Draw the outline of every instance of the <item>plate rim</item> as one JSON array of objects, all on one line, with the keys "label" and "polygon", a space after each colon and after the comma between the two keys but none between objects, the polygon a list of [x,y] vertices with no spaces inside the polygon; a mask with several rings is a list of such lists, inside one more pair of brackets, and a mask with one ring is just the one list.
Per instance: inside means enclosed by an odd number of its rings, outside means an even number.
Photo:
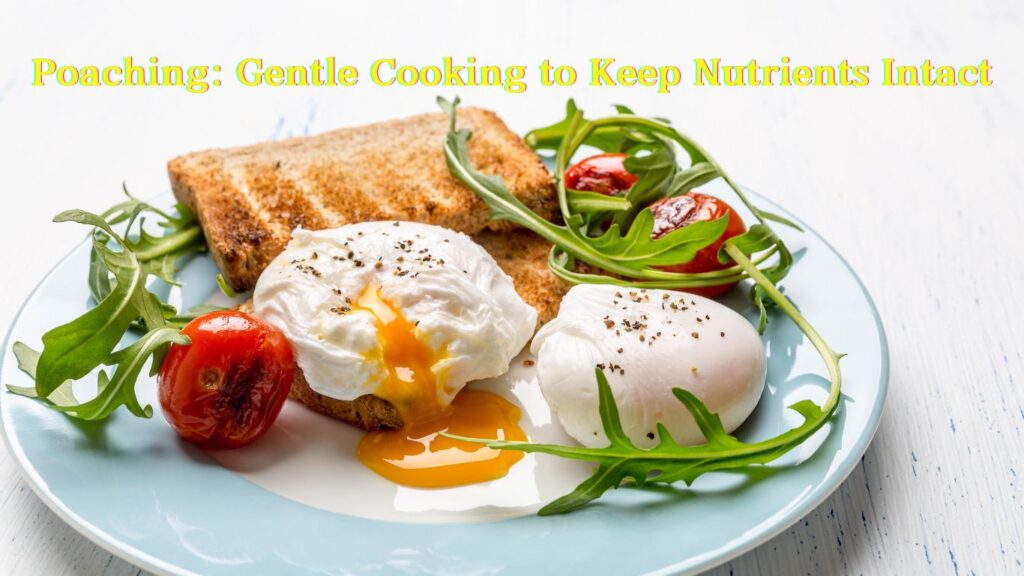
[{"label": "plate rim", "polygon": [[[850,274],[865,297],[879,335],[880,358],[879,398],[872,407],[867,419],[867,433],[860,436],[849,453],[857,455],[856,462],[861,462],[878,430],[888,394],[890,370],[890,359],[888,339],[877,305],[860,276],[841,253],[813,227],[772,200],[740,185],[744,192],[785,211],[795,223],[799,224],[804,234],[811,234],[831,251]],[[688,567],[685,560],[648,573],[654,575],[696,574],[724,564],[764,544],[789,528],[814,511],[842,486],[857,467],[855,462],[837,474],[831,483],[827,481],[815,486],[813,496],[807,504],[795,507],[769,528],[750,538],[718,558],[712,558]],[[853,457],[847,461],[854,462]]]},{"label": "plate rim", "polygon": [[[0,433],[5,447],[15,463],[23,479],[40,500],[62,521],[84,537],[109,553],[148,571],[162,576],[197,575],[196,573],[151,556],[121,541],[107,537],[106,533],[94,526],[67,506],[50,491],[34,466],[27,466],[30,464],[20,445],[15,446],[7,429],[9,424],[3,417],[3,406],[10,392],[4,386],[0,393]],[[43,275],[22,302],[6,331],[0,351],[0,374],[3,369],[12,334],[28,304],[51,275],[90,240],[87,236],[78,242]]]},{"label": "plate rim", "polygon": [[[859,436],[849,452],[857,458],[847,458],[847,469],[842,469],[830,479],[816,485],[807,499],[778,519],[770,521],[770,526],[744,539],[734,546],[727,546],[700,556],[685,559],[645,573],[649,575],[696,574],[724,564],[762,545],[783,532],[812,512],[845,483],[863,457],[877,433],[888,394],[890,370],[890,359],[888,339],[877,305],[863,281],[844,256],[828,241],[802,219],[772,200],[742,185],[743,192],[784,212],[800,226],[803,233],[812,235],[828,249],[851,275],[865,298],[879,336],[880,368],[877,399],[867,417],[866,433]],[[7,429],[9,424],[3,417],[3,405],[9,392],[4,388],[0,393],[0,436],[23,478],[35,494],[60,520],[109,553],[148,571],[163,576],[194,575],[198,573],[148,554],[122,541],[112,537],[77,514],[52,493],[20,447],[15,445]],[[7,328],[0,351],[0,374],[3,369],[13,332],[28,304],[47,280],[90,239],[87,235],[51,266],[23,300]],[[166,190],[146,200],[151,201],[168,195]]]}]

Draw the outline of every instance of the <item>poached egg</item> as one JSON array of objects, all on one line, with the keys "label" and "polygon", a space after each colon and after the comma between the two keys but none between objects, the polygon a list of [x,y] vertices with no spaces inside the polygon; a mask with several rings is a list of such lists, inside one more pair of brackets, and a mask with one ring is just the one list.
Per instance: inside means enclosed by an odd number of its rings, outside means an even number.
[{"label": "poached egg", "polygon": [[296,230],[286,249],[272,261],[259,278],[252,298],[256,315],[282,331],[295,348],[297,362],[312,390],[331,398],[350,401],[371,393],[394,404],[405,424],[403,430],[368,433],[360,444],[357,453],[365,465],[396,483],[417,486],[446,486],[501,478],[523,454],[496,450],[443,437],[441,431],[472,437],[526,440],[518,426],[519,408],[496,395],[480,391],[460,392],[469,381],[499,376],[534,334],[537,312],[517,295],[511,279],[485,250],[463,234],[432,225],[409,222],[385,221],[360,223],[322,231]]},{"label": "poached egg", "polygon": [[765,380],[766,357],[763,345],[754,327],[739,314],[713,300],[677,291],[636,289],[593,284],[574,286],[564,297],[557,318],[543,327],[535,336],[530,350],[537,356],[538,377],[543,394],[567,432],[583,445],[594,448],[608,445],[599,416],[595,366],[604,372],[612,389],[625,433],[639,447],[648,448],[658,444],[656,424],[662,422],[677,442],[698,445],[705,439],[690,414],[671,391],[678,386],[698,396],[710,410],[719,414],[726,431],[733,431],[750,415],[759,400]]}]

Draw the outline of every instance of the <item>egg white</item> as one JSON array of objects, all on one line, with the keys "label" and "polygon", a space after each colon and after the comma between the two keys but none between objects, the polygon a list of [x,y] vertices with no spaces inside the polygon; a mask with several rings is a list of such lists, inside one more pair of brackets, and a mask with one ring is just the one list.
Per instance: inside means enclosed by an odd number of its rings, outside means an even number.
[{"label": "egg white", "polygon": [[438,399],[446,406],[468,381],[498,376],[507,371],[510,362],[528,342],[536,326],[537,312],[517,295],[510,277],[502,271],[492,257],[466,235],[436,226],[410,222],[381,221],[360,223],[322,231],[295,230],[290,244],[261,274],[252,297],[256,315],[283,332],[295,349],[297,362],[311,388],[322,395],[342,400],[353,400],[365,394],[372,394],[389,374],[380,359],[377,322],[371,313],[359,310],[339,315],[337,309],[357,300],[368,286],[379,288],[381,297],[415,325],[417,338],[431,348],[439,360],[431,367],[438,382]]},{"label": "egg white", "polygon": [[537,370],[542,392],[567,432],[585,446],[596,447],[608,445],[599,417],[595,367],[602,367],[612,389],[626,434],[641,448],[657,444],[656,423],[663,423],[676,441],[689,445],[704,442],[703,435],[686,409],[672,393],[674,386],[695,393],[712,411],[719,413],[725,430],[732,431],[750,415],[759,400],[766,374],[766,357],[762,341],[751,324],[734,311],[710,299],[677,291],[628,289],[607,285],[581,285],[573,287],[563,299],[557,318],[538,331],[530,348],[537,357]]}]

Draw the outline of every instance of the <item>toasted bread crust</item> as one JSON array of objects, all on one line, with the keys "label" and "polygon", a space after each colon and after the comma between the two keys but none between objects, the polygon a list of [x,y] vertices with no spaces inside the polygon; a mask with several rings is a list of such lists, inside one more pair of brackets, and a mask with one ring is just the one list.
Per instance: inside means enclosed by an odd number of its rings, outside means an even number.
[{"label": "toasted bread crust", "polygon": [[403,420],[395,407],[388,401],[373,395],[364,395],[353,401],[344,401],[328,397],[311,390],[301,370],[296,367],[295,374],[289,396],[313,410],[367,431],[398,429],[403,426]]},{"label": "toasted bread crust", "polygon": [[552,245],[527,229],[508,232],[486,231],[472,238],[488,251],[502,269],[512,278],[516,291],[525,302],[534,307],[538,314],[538,328],[554,318],[557,314],[561,300],[570,286],[554,275],[548,265],[548,256]]},{"label": "toasted bread crust", "polygon": [[[286,245],[294,228],[323,229],[361,221],[382,220],[410,220],[438,225],[472,235],[488,229],[511,229],[508,223],[488,223],[489,211],[483,202],[450,175],[441,147],[450,123],[443,114],[436,113],[253,146],[197,152],[170,160],[167,169],[176,198],[191,209],[203,228],[212,257],[234,290],[251,290],[261,272]],[[502,176],[511,193],[544,218],[553,218],[558,208],[552,180],[538,156],[491,111],[467,107],[459,111],[458,126],[472,130],[469,153],[480,172]]]}]

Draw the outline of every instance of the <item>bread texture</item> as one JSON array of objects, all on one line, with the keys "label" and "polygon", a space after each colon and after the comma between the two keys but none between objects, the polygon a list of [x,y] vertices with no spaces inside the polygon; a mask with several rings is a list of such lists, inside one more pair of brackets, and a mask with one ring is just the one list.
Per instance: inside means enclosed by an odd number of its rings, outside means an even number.
[{"label": "bread texture", "polygon": [[309,408],[315,411],[367,431],[398,429],[403,426],[403,420],[397,409],[388,401],[373,395],[364,395],[353,401],[343,401],[319,394],[310,388],[301,370],[296,368],[289,397],[300,402]]},{"label": "bread texture", "polygon": [[[489,222],[489,209],[479,198],[450,175],[441,146],[450,126],[446,115],[435,113],[258,145],[191,153],[169,161],[168,172],[175,197],[194,212],[205,234],[211,254],[229,284],[237,291],[250,290],[268,263],[284,249],[294,228],[325,229],[362,221],[383,220],[408,220],[438,225],[471,235],[490,230],[511,230],[509,223]],[[554,218],[558,208],[552,178],[537,155],[491,111],[465,107],[458,112],[458,127],[472,130],[469,148],[470,157],[481,172],[501,176],[511,193],[543,218]]]},{"label": "bread texture", "polygon": [[570,286],[552,273],[548,264],[548,257],[551,247],[549,243],[532,232],[525,230],[518,230],[509,232],[486,231],[472,238],[488,251],[502,269],[512,278],[516,291],[525,302],[534,307],[538,314],[538,328],[554,318],[557,314],[561,300]]},{"label": "bread texture", "polygon": [[[512,277],[516,290],[525,301],[538,311],[538,324],[542,325],[555,317],[562,297],[569,286],[553,275],[546,263],[550,245],[540,237],[528,231],[519,230],[510,232],[485,232],[473,238],[495,258],[501,268]],[[353,401],[340,400],[321,395],[310,388],[301,370],[297,366],[289,396],[315,411],[368,431],[402,428],[403,422],[401,416],[393,405],[384,399],[371,395],[364,395]],[[244,312],[253,314],[253,307],[250,300],[238,308]]]}]

